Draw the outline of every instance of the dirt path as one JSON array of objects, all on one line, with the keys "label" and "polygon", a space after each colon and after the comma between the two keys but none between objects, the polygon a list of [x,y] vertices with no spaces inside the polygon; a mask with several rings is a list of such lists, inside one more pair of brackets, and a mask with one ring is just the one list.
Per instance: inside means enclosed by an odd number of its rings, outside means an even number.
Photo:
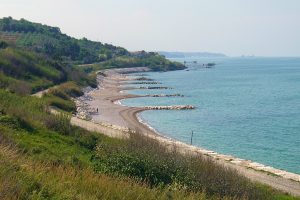
[{"label": "dirt path", "polygon": [[41,98],[44,94],[49,93],[47,92],[51,89],[45,89],[47,90],[43,90],[38,92],[34,94],[31,95],[33,96],[37,96],[35,97]]},{"label": "dirt path", "polygon": [[60,85],[57,85],[53,86],[49,88],[38,92],[31,95],[32,96],[34,96],[40,98],[45,94],[49,92],[50,89],[54,89],[58,87]]}]

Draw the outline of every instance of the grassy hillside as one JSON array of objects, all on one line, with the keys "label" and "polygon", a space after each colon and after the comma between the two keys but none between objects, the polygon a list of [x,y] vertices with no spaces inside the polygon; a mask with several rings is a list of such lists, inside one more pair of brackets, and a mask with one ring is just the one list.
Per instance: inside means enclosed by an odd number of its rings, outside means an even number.
[{"label": "grassy hillside", "polygon": [[7,33],[8,32],[13,34],[18,33],[18,36],[15,42],[18,47],[23,47],[42,53],[49,55],[55,58],[58,58],[86,63],[101,61],[109,59],[116,56],[129,54],[128,51],[123,48],[97,42],[90,41],[85,38],[80,40],[78,40],[67,35],[62,33],[59,28],[30,22],[24,19],[19,20],[15,20],[11,18],[11,17],[0,19],[0,31]]},{"label": "grassy hillside", "polygon": [[[33,51],[51,56],[52,58],[59,59],[65,62],[79,64],[96,63],[105,62],[104,66],[119,67],[138,67],[145,66],[150,67],[157,71],[162,70],[168,70],[183,69],[184,67],[182,64],[168,61],[162,56],[156,53],[148,53],[143,51],[138,53],[131,53],[124,48],[98,42],[91,41],[85,38],[81,39],[76,39],[62,33],[59,28],[40,24],[38,23],[33,23],[23,19],[19,20],[15,20],[10,17],[6,18],[0,19],[0,40],[6,39],[13,42],[17,47],[29,49]],[[124,58],[133,60],[129,62],[124,61]]]},{"label": "grassy hillside", "polygon": [[90,85],[95,86],[95,78],[69,65],[67,65],[43,55],[28,51],[19,48],[11,47],[7,47],[5,44],[5,48],[0,48],[0,88],[7,89],[12,92],[16,92],[20,94],[29,94],[67,81],[75,81],[81,85]]},{"label": "grassy hillside", "polygon": [[33,53],[13,48],[6,48],[0,50],[0,72],[1,88],[8,88],[13,91],[16,91],[20,93],[28,93],[40,90],[67,80],[67,75],[66,68],[58,63],[41,56],[37,55]]}]

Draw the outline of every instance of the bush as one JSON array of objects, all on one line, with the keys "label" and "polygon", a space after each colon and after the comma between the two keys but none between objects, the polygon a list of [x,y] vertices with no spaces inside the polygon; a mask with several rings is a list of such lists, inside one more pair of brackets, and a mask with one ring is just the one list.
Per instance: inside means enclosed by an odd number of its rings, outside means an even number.
[{"label": "bush", "polygon": [[76,106],[74,102],[72,101],[71,97],[77,97],[83,95],[83,93],[80,88],[76,83],[72,82],[67,82],[60,85],[50,89],[47,94],[43,96],[43,99],[49,104],[47,105],[53,106],[68,112],[75,112],[76,110]]},{"label": "bush", "polygon": [[67,112],[74,112],[76,111],[76,107],[75,103],[71,100],[70,99],[66,100],[56,96],[49,94],[47,94],[43,96],[43,98],[47,103],[50,106],[52,106],[60,109]]},{"label": "bush", "polygon": [[27,82],[23,81],[14,81],[16,82],[12,82],[7,88],[11,91],[21,95],[26,95],[31,94],[32,89],[31,88],[31,87]]},{"label": "bush", "polygon": [[12,129],[19,130],[24,129],[24,130],[33,132],[34,130],[32,126],[26,121],[20,118],[15,116],[15,117],[7,115],[0,115],[0,122],[1,124],[6,126]]},{"label": "bush", "polygon": [[65,135],[71,135],[72,133],[72,128],[70,122],[70,117],[64,114],[60,114],[58,115],[51,115],[46,118],[45,117],[45,122],[44,122],[47,128],[48,128],[51,130],[61,133]]},{"label": "bush", "polygon": [[13,129],[19,129],[20,127],[20,125],[17,119],[6,115],[2,116],[0,116],[0,123]]},{"label": "bush", "polygon": [[94,135],[91,134],[91,133],[75,127],[73,127],[73,133],[75,137],[75,141],[81,146],[86,148],[90,150],[94,150],[98,142],[99,138]]},{"label": "bush", "polygon": [[74,82],[66,82],[49,90],[48,93],[66,100],[70,99],[70,97],[76,97],[80,96],[84,94],[79,86]]},{"label": "bush", "polygon": [[0,41],[0,49],[4,49],[8,47],[8,44],[5,42],[4,41]]},{"label": "bush", "polygon": [[62,99],[66,100],[70,100],[69,96],[63,91],[55,88],[54,89],[50,89],[48,92],[48,94],[51,94]]}]

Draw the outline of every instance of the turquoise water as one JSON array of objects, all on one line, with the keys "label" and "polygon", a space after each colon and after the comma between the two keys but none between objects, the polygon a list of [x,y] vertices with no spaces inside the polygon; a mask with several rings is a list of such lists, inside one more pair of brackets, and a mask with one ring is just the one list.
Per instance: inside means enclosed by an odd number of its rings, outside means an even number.
[{"label": "turquoise water", "polygon": [[134,106],[188,104],[197,106],[196,110],[180,111],[147,111],[142,113],[141,117],[162,134],[189,144],[191,131],[194,131],[193,144],[217,152],[255,161],[281,169],[300,174],[300,58],[239,58],[199,59],[192,58],[201,62],[217,62],[216,66],[210,69],[191,66],[189,70],[159,73],[150,72],[148,77],[163,83],[162,86],[174,87],[172,90],[134,90],[129,92],[137,94],[162,93],[180,93],[186,97],[158,98],[141,98],[122,100],[123,104]]}]

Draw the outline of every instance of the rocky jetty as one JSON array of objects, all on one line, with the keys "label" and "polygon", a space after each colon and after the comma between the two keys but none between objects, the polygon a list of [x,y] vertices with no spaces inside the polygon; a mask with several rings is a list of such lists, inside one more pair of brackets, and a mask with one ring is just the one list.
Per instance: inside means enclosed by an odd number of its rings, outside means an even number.
[{"label": "rocky jetty", "polygon": [[136,76],[141,77],[148,76],[150,75],[146,74],[141,73],[139,74],[126,74],[126,76]]},{"label": "rocky jetty", "polygon": [[188,110],[195,109],[195,106],[189,105],[174,105],[170,106],[148,106],[142,107],[148,110]]},{"label": "rocky jetty", "polygon": [[149,95],[145,95],[145,97],[184,97],[184,95],[178,94],[152,94],[154,95],[150,94]]},{"label": "rocky jetty", "polygon": [[154,84],[163,84],[159,82],[153,82],[155,81],[149,82],[142,81],[140,82],[132,82],[128,84],[151,84],[149,85]]},{"label": "rocky jetty", "polygon": [[106,74],[102,72],[97,72],[97,75],[104,76],[102,77],[107,77],[107,74]]},{"label": "rocky jetty", "polygon": [[165,87],[161,86],[163,87],[139,87],[139,89],[174,89],[170,87]]},{"label": "rocky jetty", "polygon": [[153,81],[153,79],[145,77],[139,77],[141,78],[136,78],[133,80],[142,81]]}]

